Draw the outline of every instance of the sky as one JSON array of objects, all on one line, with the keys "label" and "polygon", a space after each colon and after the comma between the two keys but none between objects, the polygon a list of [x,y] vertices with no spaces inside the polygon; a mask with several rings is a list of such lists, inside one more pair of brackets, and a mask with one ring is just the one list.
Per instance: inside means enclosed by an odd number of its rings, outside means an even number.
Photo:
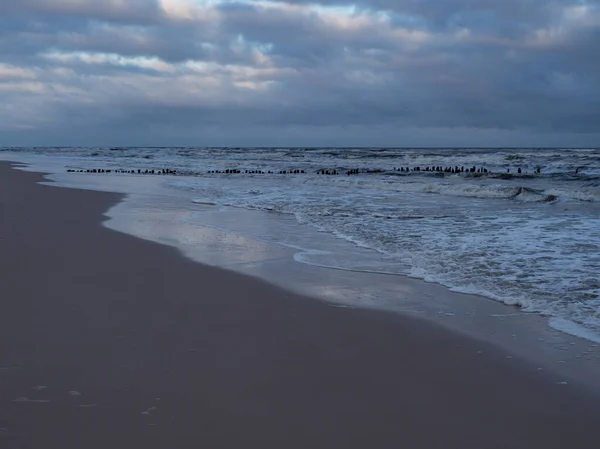
[{"label": "sky", "polygon": [[600,0],[359,0],[281,1],[159,0],[0,0],[0,146],[116,146],[543,146],[600,147]]}]

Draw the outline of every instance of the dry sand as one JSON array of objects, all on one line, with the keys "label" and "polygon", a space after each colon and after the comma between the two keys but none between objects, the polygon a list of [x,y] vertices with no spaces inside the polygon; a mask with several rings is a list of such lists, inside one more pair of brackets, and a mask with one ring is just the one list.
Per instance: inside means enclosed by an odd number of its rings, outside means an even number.
[{"label": "dry sand", "polygon": [[295,295],[253,278],[188,261],[175,250],[102,228],[102,213],[121,198],[117,195],[57,188],[35,184],[42,176],[8,169],[8,164],[0,164],[0,449],[239,448],[315,449],[320,448],[477,448],[597,448],[600,402],[593,393],[515,358],[509,359],[495,348],[424,322],[389,313],[333,307],[323,302]]}]

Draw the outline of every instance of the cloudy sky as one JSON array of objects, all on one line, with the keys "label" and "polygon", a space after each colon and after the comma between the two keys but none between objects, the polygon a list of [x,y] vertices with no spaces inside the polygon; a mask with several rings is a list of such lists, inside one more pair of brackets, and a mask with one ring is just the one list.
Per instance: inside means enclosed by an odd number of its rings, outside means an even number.
[{"label": "cloudy sky", "polygon": [[316,0],[260,1],[181,0],[0,0],[0,145],[116,145],[463,146],[600,146],[600,0]]}]

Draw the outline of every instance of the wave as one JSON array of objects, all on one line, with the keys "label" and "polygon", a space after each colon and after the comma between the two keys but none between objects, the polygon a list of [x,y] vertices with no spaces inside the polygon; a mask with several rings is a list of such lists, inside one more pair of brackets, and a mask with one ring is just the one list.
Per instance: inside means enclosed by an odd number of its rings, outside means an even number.
[{"label": "wave", "polygon": [[202,205],[212,206],[216,206],[218,204],[214,202],[201,199],[191,199],[192,203]]},{"label": "wave", "polygon": [[559,196],[542,191],[522,186],[512,187],[514,186],[484,185],[474,185],[470,184],[466,185],[452,184],[428,184],[423,187],[423,191],[429,193],[487,199],[502,199],[513,200],[523,202],[549,202],[557,200]]},{"label": "wave", "polygon": [[516,161],[525,160],[525,157],[521,155],[517,155],[511,154],[513,155],[507,155],[504,159],[507,161]]},{"label": "wave", "polygon": [[514,195],[510,199],[516,200],[524,202],[549,202],[557,200],[558,198],[557,196],[533,189],[524,187],[519,187]]}]

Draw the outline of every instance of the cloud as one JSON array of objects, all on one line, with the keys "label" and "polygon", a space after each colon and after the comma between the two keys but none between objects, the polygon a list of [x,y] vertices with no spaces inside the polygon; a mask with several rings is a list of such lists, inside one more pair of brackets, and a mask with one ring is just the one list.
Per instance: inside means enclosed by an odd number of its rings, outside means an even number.
[{"label": "cloud", "polygon": [[487,142],[485,136],[530,142],[533,135],[544,146],[556,141],[557,137],[598,145],[600,135],[600,58],[593,57],[600,43],[600,6],[597,1],[561,0],[400,0],[326,1],[111,0],[102,2],[87,0],[0,0],[0,104],[4,113],[2,145],[51,138],[91,145],[102,143],[109,130],[112,140],[150,139],[163,146],[183,139],[195,143],[247,139],[247,145],[265,142],[264,133],[272,134],[274,142],[289,139],[288,145],[327,144],[351,145],[370,135],[373,145],[406,139],[428,144],[443,135],[455,141]]},{"label": "cloud", "polygon": [[0,63],[0,81],[26,80],[34,79],[36,77],[35,72],[29,69],[22,68]]},{"label": "cloud", "polygon": [[20,0],[16,2],[12,0],[1,0],[0,6],[6,15],[8,15],[30,19],[54,21],[58,23],[73,18],[123,23],[132,23],[147,24],[154,23],[160,15],[161,8],[154,0],[105,0],[101,1],[85,0]]}]

